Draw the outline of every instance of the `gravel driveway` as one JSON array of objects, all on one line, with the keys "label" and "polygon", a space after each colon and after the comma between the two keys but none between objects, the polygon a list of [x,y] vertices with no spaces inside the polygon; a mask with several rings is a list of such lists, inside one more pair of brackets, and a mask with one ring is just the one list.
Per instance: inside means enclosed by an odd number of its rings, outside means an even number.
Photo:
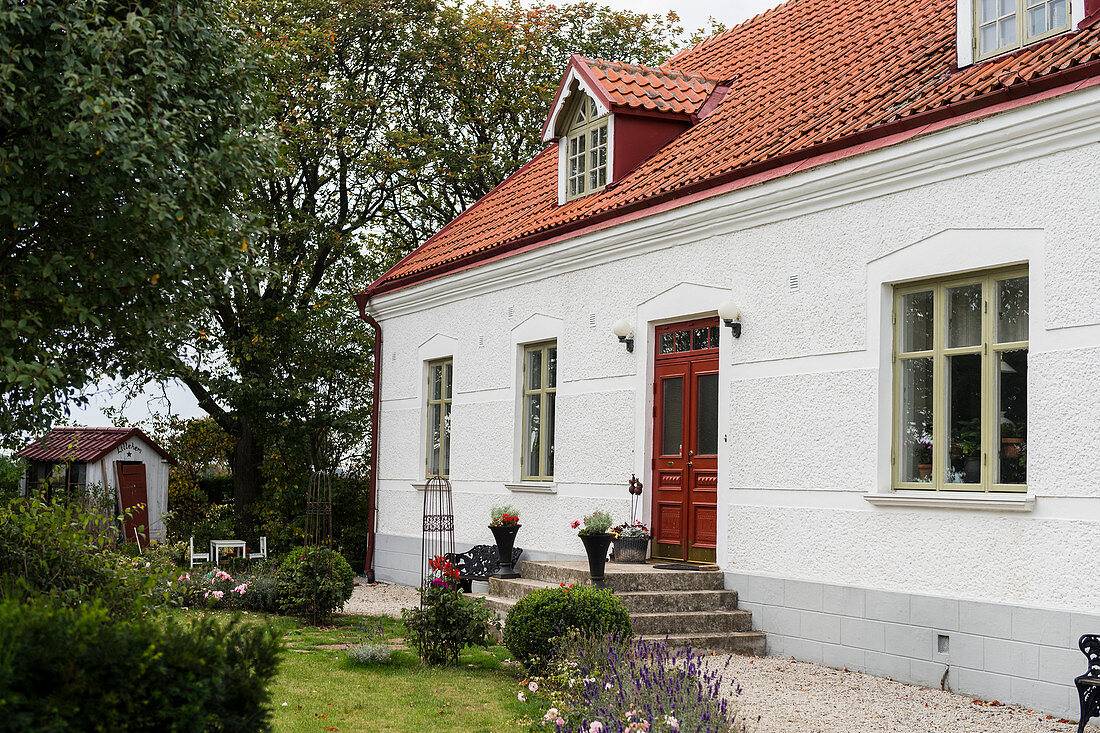
[{"label": "gravel driveway", "polygon": [[[744,690],[739,697],[732,692],[733,683],[727,684],[725,694],[735,701],[740,712],[750,721],[760,717],[756,732],[764,733],[1075,733],[1077,727],[1015,705],[975,704],[972,697],[905,684],[861,673],[844,671],[779,657],[756,658],[733,656],[726,678],[738,682]],[[713,664],[725,665],[727,656],[713,657]],[[1095,721],[1087,729],[1088,733],[1100,733]]]},{"label": "gravel driveway", "polygon": [[400,617],[402,608],[411,608],[419,604],[419,597],[417,589],[409,586],[380,583],[369,584],[363,579],[357,577],[351,598],[345,604],[342,610],[345,614]]}]

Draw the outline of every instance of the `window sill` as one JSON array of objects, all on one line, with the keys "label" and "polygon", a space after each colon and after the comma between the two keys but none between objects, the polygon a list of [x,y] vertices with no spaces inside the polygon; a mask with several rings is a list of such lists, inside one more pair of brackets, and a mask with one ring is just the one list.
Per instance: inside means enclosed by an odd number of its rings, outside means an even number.
[{"label": "window sill", "polygon": [[520,483],[506,483],[505,487],[513,492],[520,493],[533,493],[556,494],[556,483],[550,482],[522,482]]},{"label": "window sill", "polygon": [[915,507],[1027,512],[1033,511],[1035,507],[1035,495],[1028,493],[984,493],[972,496],[963,496],[953,492],[945,496],[949,492],[917,491],[901,491],[865,494],[864,498],[870,503],[877,506]]},{"label": "window sill", "polygon": [[[427,481],[422,481],[418,483],[416,482],[411,483],[411,485],[416,491],[421,492],[426,491],[427,485]],[[449,479],[446,480],[449,482]]]}]

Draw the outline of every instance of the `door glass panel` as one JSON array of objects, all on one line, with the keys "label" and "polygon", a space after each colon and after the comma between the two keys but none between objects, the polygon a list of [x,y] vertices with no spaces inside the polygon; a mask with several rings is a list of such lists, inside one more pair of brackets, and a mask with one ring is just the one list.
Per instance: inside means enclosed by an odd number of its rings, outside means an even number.
[{"label": "door glass panel", "polygon": [[698,328],[693,330],[693,349],[699,350],[709,348],[708,342],[709,340],[709,332],[707,328]]},{"label": "door glass panel", "polygon": [[526,412],[527,418],[525,426],[526,437],[525,442],[526,447],[525,454],[525,471],[527,475],[538,476],[540,471],[540,427],[541,395],[536,394],[526,396]]},{"label": "door glass panel", "polygon": [[546,394],[546,407],[547,410],[545,428],[546,452],[546,466],[544,476],[553,476],[554,472],[554,441],[556,394],[552,392]]},{"label": "door glass panel", "polygon": [[947,289],[948,331],[947,348],[974,346],[981,344],[982,287],[979,283]]},{"label": "door glass panel", "polygon": [[967,354],[947,357],[946,372],[947,425],[949,432],[948,452],[950,459],[945,472],[945,483],[954,484],[964,483],[969,484],[979,483],[981,478],[981,354]]},{"label": "door glass panel", "polygon": [[696,437],[696,453],[702,455],[717,455],[718,413],[718,375],[711,373],[697,376]]},{"label": "door glass panel", "polygon": [[687,330],[683,330],[675,332],[675,352],[691,351],[691,332]]},{"label": "door glass panel", "polygon": [[542,380],[542,351],[538,349],[527,351],[526,378],[526,390],[536,390],[541,388]]},{"label": "door glass panel", "polygon": [[1029,293],[1027,277],[997,281],[997,343],[1024,341],[1028,340],[1029,318],[1028,305]]},{"label": "door glass panel", "polygon": [[1000,423],[1000,434],[998,474],[994,479],[994,483],[1009,484],[1026,484],[1027,438],[1027,350],[1014,350],[1000,353],[997,359],[996,382],[997,413]]},{"label": "door glass panel", "polygon": [[719,332],[720,330],[718,326],[711,326],[709,330],[710,330],[710,348],[718,348],[719,344]]},{"label": "door glass panel", "polygon": [[899,480],[909,482],[930,482],[932,478],[933,414],[933,370],[931,357],[902,360],[900,393],[901,401],[901,454],[899,464]]},{"label": "door glass panel", "polygon": [[665,332],[660,335],[659,353],[664,354],[674,353],[674,345],[673,334],[670,332]]},{"label": "door glass panel", "polygon": [[677,456],[682,455],[683,405],[683,377],[677,377],[662,380],[662,444],[661,454],[667,456]]},{"label": "door glass panel", "polygon": [[933,346],[933,291],[923,291],[904,295],[901,299],[901,328],[902,338],[901,349],[903,353],[931,350]]}]

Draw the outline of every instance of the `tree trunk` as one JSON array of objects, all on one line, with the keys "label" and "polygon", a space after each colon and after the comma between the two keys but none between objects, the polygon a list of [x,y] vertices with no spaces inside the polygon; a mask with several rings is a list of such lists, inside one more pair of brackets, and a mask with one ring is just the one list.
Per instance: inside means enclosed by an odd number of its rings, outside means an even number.
[{"label": "tree trunk", "polygon": [[239,434],[232,454],[232,467],[235,509],[239,520],[246,529],[251,529],[255,521],[253,506],[262,493],[262,477],[263,445],[252,430],[250,422],[247,418],[241,417]]}]

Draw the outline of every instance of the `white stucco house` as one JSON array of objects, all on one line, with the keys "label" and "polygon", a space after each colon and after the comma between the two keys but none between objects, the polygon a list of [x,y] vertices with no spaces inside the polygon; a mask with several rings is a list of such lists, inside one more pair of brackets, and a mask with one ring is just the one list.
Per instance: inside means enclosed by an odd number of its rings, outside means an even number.
[{"label": "white stucco house", "polygon": [[99,494],[101,500],[113,504],[113,511],[127,513],[123,528],[126,541],[140,541],[143,545],[165,539],[164,515],[168,509],[168,483],[170,466],[176,463],[175,459],[140,429],[111,427],[101,428],[59,427],[13,454],[29,463],[23,479],[23,490],[50,498],[62,491]]},{"label": "white stucco house", "polygon": [[584,552],[568,522],[600,506],[627,520],[630,476],[640,478],[654,557],[716,563],[766,636],[769,653],[861,670],[1077,717],[1072,677],[1085,671],[1077,637],[1100,631],[1100,595],[1095,548],[1100,531],[1100,42],[1100,3],[1093,0],[930,0],[792,0],[671,58],[657,70],[573,56],[547,115],[541,153],[358,295],[362,314],[381,329],[373,570],[383,580],[415,583],[419,577],[421,489],[429,474],[450,476],[458,545],[493,542],[487,526],[489,506],[507,501],[520,509],[524,558],[581,558]]}]

